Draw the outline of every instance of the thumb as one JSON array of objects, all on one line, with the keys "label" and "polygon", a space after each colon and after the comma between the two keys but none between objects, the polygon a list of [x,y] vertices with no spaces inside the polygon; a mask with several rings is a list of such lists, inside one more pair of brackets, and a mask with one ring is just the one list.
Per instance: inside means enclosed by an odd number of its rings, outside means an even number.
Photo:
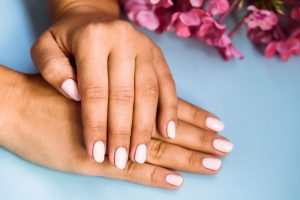
[{"label": "thumb", "polygon": [[72,99],[76,101],[80,101],[81,99],[78,88],[77,80],[75,71],[71,64],[69,59],[62,51],[59,47],[52,35],[48,30],[38,39],[31,49],[31,56],[33,61],[39,70],[44,79],[55,88],[65,96]]}]

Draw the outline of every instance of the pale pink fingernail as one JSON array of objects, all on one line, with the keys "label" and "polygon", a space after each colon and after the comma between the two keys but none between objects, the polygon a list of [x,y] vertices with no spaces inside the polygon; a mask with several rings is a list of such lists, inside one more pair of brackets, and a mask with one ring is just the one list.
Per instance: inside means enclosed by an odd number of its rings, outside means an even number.
[{"label": "pale pink fingernail", "polygon": [[120,169],[124,169],[126,167],[127,159],[127,152],[125,148],[124,147],[120,147],[116,150],[115,155],[115,163],[116,167]]},{"label": "pale pink fingernail", "polygon": [[169,138],[174,139],[176,136],[176,126],[174,121],[169,121],[167,125],[167,134]]},{"label": "pale pink fingernail", "polygon": [[99,163],[102,163],[104,161],[105,155],[105,150],[104,143],[102,141],[98,141],[94,144],[93,151],[93,156],[95,161]]},{"label": "pale pink fingernail", "polygon": [[166,177],[166,182],[172,185],[176,186],[180,186],[183,182],[183,177],[179,175],[175,174],[168,174]]},{"label": "pale pink fingernail", "polygon": [[146,161],[147,149],[146,145],[145,144],[141,144],[139,145],[138,145],[136,150],[135,157],[135,161],[138,163],[142,164]]},{"label": "pale pink fingernail", "polygon": [[224,126],[223,122],[222,122],[218,119],[210,117],[209,116],[206,120],[206,127],[214,131],[219,132],[223,130],[224,130]]},{"label": "pale pink fingernail", "polygon": [[204,158],[202,161],[202,165],[206,168],[212,170],[219,170],[221,167],[222,163],[220,159],[214,158]]},{"label": "pale pink fingernail", "polygon": [[233,144],[226,140],[219,139],[215,139],[213,142],[213,145],[216,150],[227,153],[231,152],[233,148]]},{"label": "pale pink fingernail", "polygon": [[61,86],[62,90],[71,98],[76,101],[80,101],[81,99],[78,88],[77,82],[75,80],[71,79],[67,79],[66,82],[65,80]]}]

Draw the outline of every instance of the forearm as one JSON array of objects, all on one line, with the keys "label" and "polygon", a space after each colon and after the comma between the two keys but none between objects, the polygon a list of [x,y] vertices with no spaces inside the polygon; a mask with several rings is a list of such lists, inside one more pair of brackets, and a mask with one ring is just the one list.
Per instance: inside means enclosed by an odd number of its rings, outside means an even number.
[{"label": "forearm", "polygon": [[89,12],[96,12],[105,17],[115,18],[119,18],[120,12],[118,2],[117,0],[48,0],[48,5],[51,17],[53,21],[57,20],[62,16],[68,13],[75,13],[77,14]]},{"label": "forearm", "polygon": [[17,98],[22,96],[23,86],[20,84],[23,80],[24,76],[1,65],[0,66],[0,146],[4,146],[4,141],[7,141],[7,138],[11,137],[11,133],[8,129],[7,127],[12,127],[13,125],[13,121],[18,119],[11,120],[16,116],[16,113],[15,115],[16,109],[10,109],[14,107],[18,108],[21,103],[22,99],[23,98]]}]

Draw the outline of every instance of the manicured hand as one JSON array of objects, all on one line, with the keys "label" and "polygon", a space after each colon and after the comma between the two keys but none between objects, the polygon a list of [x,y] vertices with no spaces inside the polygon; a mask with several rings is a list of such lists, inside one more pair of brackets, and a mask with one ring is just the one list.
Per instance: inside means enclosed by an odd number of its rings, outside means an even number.
[{"label": "manicured hand", "polygon": [[[7,90],[8,87],[0,87],[0,94],[5,93],[10,95],[0,100],[1,105],[6,105],[1,107],[0,120],[5,123],[1,127],[6,131],[1,131],[0,144],[25,159],[40,165],[57,170],[84,175],[99,176],[125,180],[141,184],[169,189],[176,189],[182,185],[183,181],[183,176],[171,170],[180,170],[193,173],[206,174],[216,174],[221,168],[221,162],[220,157],[227,156],[233,147],[228,140],[212,131],[207,129],[206,124],[207,119],[212,118],[217,119],[214,115],[210,113],[179,99],[178,112],[178,119],[177,137],[173,140],[169,140],[159,134],[157,128],[152,131],[152,138],[149,143],[149,151],[146,163],[140,164],[130,161],[126,165],[124,170],[120,170],[110,163],[107,157],[103,163],[98,163],[88,156],[85,150],[84,140],[82,136],[81,113],[79,105],[75,102],[62,97],[38,76],[32,76],[28,79],[27,75],[21,82],[16,82],[12,90]],[[12,83],[7,82],[7,86],[12,85]],[[25,109],[27,112],[19,112]],[[12,104],[4,102],[15,102]]]},{"label": "manicured hand", "polygon": [[69,12],[58,19],[45,33],[41,35],[32,48],[32,58],[44,78],[48,82],[64,95],[76,101],[81,101],[83,130],[85,143],[88,153],[92,157],[98,162],[103,162],[106,149],[111,163],[121,169],[125,168],[128,156],[135,162],[144,163],[146,158],[152,131],[155,124],[155,119],[158,111],[158,130],[165,138],[174,139],[176,135],[177,113],[177,100],[175,86],[171,73],[160,50],[149,37],[137,30],[125,21],[101,15],[95,12],[75,13]]}]

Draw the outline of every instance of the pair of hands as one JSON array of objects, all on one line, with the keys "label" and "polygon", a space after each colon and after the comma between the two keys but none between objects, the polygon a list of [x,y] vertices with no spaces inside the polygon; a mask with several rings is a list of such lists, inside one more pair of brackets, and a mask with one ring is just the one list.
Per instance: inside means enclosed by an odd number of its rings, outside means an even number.
[{"label": "pair of hands", "polygon": [[106,157],[102,163],[95,162],[86,152],[82,131],[80,104],[65,98],[51,87],[38,75],[31,76],[18,74],[0,66],[0,93],[2,97],[0,101],[0,145],[10,150],[25,159],[40,165],[57,170],[84,175],[99,176],[125,180],[141,184],[169,189],[176,189],[182,185],[183,177],[172,170],[180,170],[193,173],[204,174],[216,174],[221,168],[220,157],[227,156],[232,149],[232,145],[223,137],[208,129],[204,126],[206,118],[212,114],[208,112],[179,99],[178,110],[177,137],[172,140],[163,137],[156,128],[152,131],[146,163],[140,164],[129,160],[124,170],[120,170],[113,166]]},{"label": "pair of hands", "polygon": [[[93,7],[83,6],[74,6],[70,8],[54,20],[54,24],[38,39],[32,49],[32,58],[39,69],[44,79],[65,96],[77,101],[81,101],[83,132],[85,144],[88,154],[98,162],[103,162],[107,152],[109,161],[121,169],[125,168],[128,157],[138,163],[144,163],[147,158],[153,128],[157,125],[158,132],[166,139],[175,139],[178,127],[178,103],[174,81],[166,62],[160,50],[154,42],[145,35],[135,29],[128,23],[119,19],[119,16],[103,13]],[[198,126],[218,132],[223,130],[224,126],[214,115],[208,114],[199,122]]]}]

